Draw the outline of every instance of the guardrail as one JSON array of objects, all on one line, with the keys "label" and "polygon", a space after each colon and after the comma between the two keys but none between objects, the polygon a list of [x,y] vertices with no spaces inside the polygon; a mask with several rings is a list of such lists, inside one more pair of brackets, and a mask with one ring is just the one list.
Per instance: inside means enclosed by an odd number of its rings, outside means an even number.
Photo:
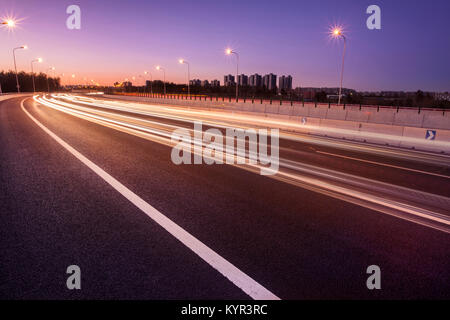
[{"label": "guardrail", "polygon": [[425,111],[450,112],[450,109],[435,108],[417,107],[391,106],[360,104],[348,104],[344,103],[340,105],[331,102],[325,103],[311,101],[276,98],[269,99],[265,98],[239,97],[237,100],[235,97],[197,94],[193,94],[189,95],[185,94],[175,94],[169,93],[165,95],[160,93],[132,92],[107,91],[105,93],[113,95],[128,96],[162,99],[173,100],[196,101],[215,102],[238,103],[264,104],[289,106],[300,105],[304,106],[313,104],[317,107],[325,106],[329,108],[353,108],[357,107],[361,109],[364,108],[374,108],[378,110],[383,109],[395,109],[396,111],[403,110],[414,110],[419,113]]},{"label": "guardrail", "polygon": [[209,96],[168,95],[144,93],[123,93],[110,96],[119,96],[127,100],[137,100],[154,103],[166,104],[211,110],[217,109],[228,110],[235,112],[250,113],[260,113],[270,117],[279,117],[283,118],[296,117],[305,117],[330,120],[351,121],[361,123],[367,123],[402,126],[432,129],[441,129],[450,130],[450,110],[382,107],[361,105],[341,105],[299,102],[290,101],[285,104],[281,99],[278,103],[268,100],[248,100],[244,99],[240,100],[222,98]]}]

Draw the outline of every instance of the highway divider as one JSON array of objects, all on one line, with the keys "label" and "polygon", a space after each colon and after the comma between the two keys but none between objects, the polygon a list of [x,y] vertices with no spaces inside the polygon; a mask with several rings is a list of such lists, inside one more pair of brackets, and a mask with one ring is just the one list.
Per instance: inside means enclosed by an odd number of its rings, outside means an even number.
[{"label": "highway divider", "polygon": [[264,103],[230,102],[224,101],[171,99],[113,95],[102,95],[106,98],[165,105],[196,110],[216,111],[237,114],[249,115],[277,120],[280,120],[275,127],[284,130],[355,141],[441,153],[450,154],[450,111],[442,110],[399,109],[386,107],[332,106],[328,105],[304,104],[283,105],[278,102],[270,104]]}]

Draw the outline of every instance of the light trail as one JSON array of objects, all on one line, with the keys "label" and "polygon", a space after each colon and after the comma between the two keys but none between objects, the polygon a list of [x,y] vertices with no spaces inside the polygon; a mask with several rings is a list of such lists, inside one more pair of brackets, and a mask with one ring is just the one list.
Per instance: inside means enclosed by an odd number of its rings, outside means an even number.
[{"label": "light trail", "polygon": [[25,108],[23,102],[27,99],[23,99],[20,106],[27,116],[58,143],[90,169],[128,200],[164,229],[211,266],[253,299],[258,300],[281,300],[275,295],[239,269],[214,251],[188,232],[153,207],[124,185],[86,157],[46,127],[29,113]]},{"label": "light trail", "polygon": [[[96,107],[116,110],[131,113],[190,123],[200,120],[207,125],[225,129],[239,127],[245,129],[258,127],[261,128],[271,128],[274,126],[268,126],[266,118],[257,117],[259,122],[249,127],[248,116],[242,119],[242,115],[234,115],[232,116],[220,114],[216,111],[201,112],[189,110],[184,110],[177,107],[169,108],[156,105],[141,104],[101,100],[75,96],[66,96],[63,98],[73,102],[80,103]],[[280,138],[287,140],[304,143],[314,144],[320,146],[337,148],[349,151],[357,151],[369,154],[385,156],[403,160],[450,167],[450,156],[414,150],[414,152],[404,149],[387,146],[380,147],[355,141],[343,141],[339,139],[312,135],[307,135],[297,132],[295,134],[281,131]],[[189,114],[182,117],[178,113]]]},{"label": "light trail", "polygon": [[[280,158],[280,171],[272,178],[279,179],[318,192],[365,207],[445,232],[450,233],[450,217],[446,215],[412,204],[407,203],[419,198],[430,206],[441,203],[446,214],[450,205],[450,198],[444,197],[381,182],[344,173],[300,163]],[[174,146],[169,132],[120,121],[82,111],[74,110],[81,107],[72,104],[72,107],[62,106],[45,99],[35,97],[36,101],[51,108],[128,133],[170,146]],[[261,165],[236,165],[235,166],[254,172],[256,168],[261,169]],[[192,144],[204,147],[203,141],[193,139]],[[393,195],[401,198],[408,201],[397,201]],[[183,141],[191,146],[191,141]],[[225,155],[227,150],[221,150]],[[91,112],[98,112],[98,110],[91,110]],[[122,116],[114,114],[119,118]],[[293,169],[297,173],[292,173]]]},{"label": "light trail", "polygon": [[389,164],[376,162],[377,161],[372,161],[358,158],[346,156],[332,153],[320,151],[315,151],[318,153],[335,157],[338,157],[351,160],[363,162],[377,165],[382,166],[390,167],[403,170],[419,173],[429,175],[435,176],[443,178],[450,179],[450,176],[439,174],[436,173],[413,169]]}]

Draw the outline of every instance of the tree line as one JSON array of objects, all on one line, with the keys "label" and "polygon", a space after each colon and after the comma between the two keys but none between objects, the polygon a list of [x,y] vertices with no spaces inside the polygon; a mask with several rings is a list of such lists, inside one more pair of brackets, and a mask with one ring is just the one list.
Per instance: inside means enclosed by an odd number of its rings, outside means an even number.
[{"label": "tree line", "polygon": [[[236,89],[235,85],[229,86],[210,86],[190,85],[190,93],[193,95],[203,95],[224,97],[235,97]],[[279,96],[279,94],[276,89],[270,90],[264,87],[253,87],[246,85],[248,86],[239,86],[239,97],[248,99],[255,98],[261,98],[268,99],[272,97]],[[132,86],[122,88],[126,92],[150,92],[150,87],[154,93],[158,93],[160,94],[164,92],[164,82],[159,80],[154,80],[151,85],[141,86]],[[166,82],[166,94],[188,94],[188,88],[186,84],[176,84],[172,82]],[[283,91],[281,93],[285,99],[294,94],[294,92],[287,93]]]},{"label": "tree line", "polygon": [[[35,87],[37,92],[42,92],[47,91],[49,86],[50,91],[57,91],[60,87],[60,78],[49,77],[47,86],[47,78],[46,74],[42,73],[34,73],[35,81]],[[5,93],[10,92],[17,92],[16,81],[16,75],[14,71],[2,71],[0,74],[0,80],[1,92]],[[32,74],[21,71],[18,74],[18,78],[21,92],[33,92],[33,85]]]}]

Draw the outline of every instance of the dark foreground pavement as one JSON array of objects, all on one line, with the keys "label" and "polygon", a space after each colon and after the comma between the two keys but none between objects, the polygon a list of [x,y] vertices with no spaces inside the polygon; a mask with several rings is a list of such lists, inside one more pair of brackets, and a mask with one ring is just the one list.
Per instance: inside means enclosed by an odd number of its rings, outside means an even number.
[{"label": "dark foreground pavement", "polygon": [[[283,299],[394,298],[450,298],[450,235],[428,228],[230,166],[208,165],[175,166],[170,160],[170,148],[147,140],[82,120],[35,103],[29,98],[24,105],[33,116],[61,138],[164,214],[273,293]],[[20,108],[21,98],[0,102],[0,299],[70,299],[74,298],[167,299],[249,299],[247,295],[149,218],[87,167],[58,144],[32,121]],[[66,288],[66,267],[74,264],[81,267],[83,289],[71,291]],[[380,266],[382,274],[382,290],[371,291],[366,288],[366,267],[374,264]]]}]

